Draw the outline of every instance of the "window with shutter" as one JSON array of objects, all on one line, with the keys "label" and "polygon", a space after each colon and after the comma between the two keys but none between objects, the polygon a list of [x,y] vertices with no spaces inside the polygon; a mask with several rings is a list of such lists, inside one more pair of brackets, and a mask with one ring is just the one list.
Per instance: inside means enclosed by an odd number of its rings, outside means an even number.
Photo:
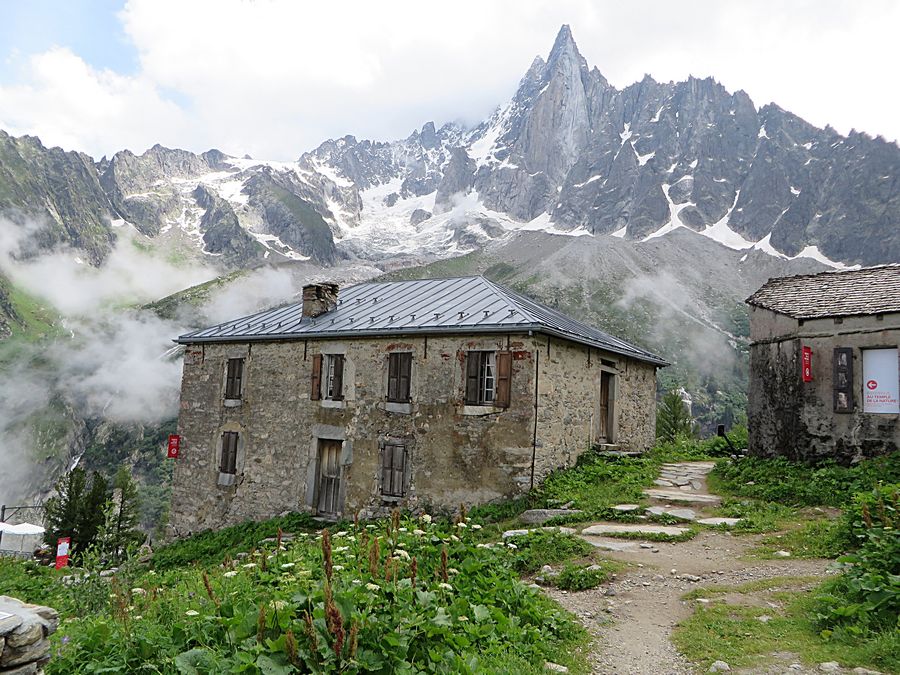
[{"label": "window with shutter", "polygon": [[496,406],[503,407],[509,407],[510,403],[511,387],[512,353],[504,351],[496,353],[496,393],[494,401]]},{"label": "window with shutter", "polygon": [[388,442],[383,444],[382,451],[382,462],[381,491],[383,497],[400,498],[404,497],[406,493],[406,464],[407,458],[406,445],[398,442]]},{"label": "window with shutter", "polygon": [[242,396],[242,386],[244,358],[233,358],[227,360],[225,395],[225,399],[234,400],[239,400]]},{"label": "window with shutter", "polygon": [[323,358],[321,354],[317,354],[313,356],[312,364],[311,385],[311,393],[310,398],[313,400],[319,400],[321,397],[321,382],[322,362]]},{"label": "window with shutter", "polygon": [[481,351],[469,351],[466,357],[466,387],[465,404],[470,405],[495,405],[501,407],[509,406],[511,370],[511,354],[507,352]]},{"label": "window with shutter", "polygon": [[326,371],[326,375],[325,398],[332,400],[343,400],[343,383],[344,355],[338,354],[327,354]]},{"label": "window with shutter", "polygon": [[390,402],[400,402],[405,403],[410,401],[411,397],[411,372],[412,354],[408,352],[401,352],[389,354],[388,371],[388,383],[387,400]]},{"label": "window with shutter", "polygon": [[224,432],[222,436],[222,446],[219,472],[225,474],[236,474],[237,455],[239,436],[238,432]]}]

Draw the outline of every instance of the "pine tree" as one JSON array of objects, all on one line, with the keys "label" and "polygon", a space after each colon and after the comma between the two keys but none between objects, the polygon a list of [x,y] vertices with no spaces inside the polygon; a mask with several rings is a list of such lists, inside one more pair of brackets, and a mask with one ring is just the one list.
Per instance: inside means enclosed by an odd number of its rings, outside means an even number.
[{"label": "pine tree", "polygon": [[95,471],[92,475],[90,490],[85,493],[79,511],[78,528],[84,549],[93,543],[97,535],[98,530],[103,521],[104,515],[104,507],[109,497],[108,492],[108,484],[105,478],[99,473]]},{"label": "pine tree", "polygon": [[113,502],[115,506],[115,518],[111,535],[112,545],[111,556],[117,563],[125,556],[129,549],[141,543],[145,537],[139,529],[140,515],[140,505],[137,485],[127,466],[122,465],[117,472],[113,482]]},{"label": "pine tree", "polygon": [[694,422],[692,417],[680,394],[675,389],[664,395],[658,409],[656,425],[657,439],[666,442],[672,442],[681,436],[694,437],[696,433]]},{"label": "pine tree", "polygon": [[46,501],[44,505],[44,517],[46,528],[44,539],[47,544],[55,546],[59,537],[71,537],[71,547],[86,545],[79,529],[83,503],[86,489],[86,474],[82,468],[77,467],[59,478],[54,487],[57,494]]}]

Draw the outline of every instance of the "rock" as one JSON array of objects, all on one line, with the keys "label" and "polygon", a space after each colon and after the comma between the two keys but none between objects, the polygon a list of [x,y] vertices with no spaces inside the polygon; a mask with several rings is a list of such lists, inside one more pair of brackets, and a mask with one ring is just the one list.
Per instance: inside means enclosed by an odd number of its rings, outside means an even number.
[{"label": "rock", "polygon": [[563,509],[531,509],[522,513],[521,518],[522,522],[530,525],[535,524],[542,524],[554,517],[565,516],[574,516],[579,515],[584,512],[579,510]]},{"label": "rock", "polygon": [[653,547],[653,545],[648,543],[641,543],[640,546],[640,548],[645,549],[652,549]]},{"label": "rock", "polygon": [[779,550],[774,553],[775,557],[780,557],[784,558],[789,557],[791,556],[791,552],[783,550]]},{"label": "rock", "polygon": [[856,675],[883,675],[880,671],[871,670],[863,667],[857,667],[850,671]]},{"label": "rock", "polygon": [[410,225],[415,226],[432,218],[433,214],[429,211],[422,209],[416,208],[410,215]]},{"label": "rock", "polygon": [[728,663],[720,660],[716,660],[710,667],[707,672],[713,673],[722,672],[727,672],[731,671],[731,667]]},{"label": "rock", "polygon": [[23,621],[23,618],[15,614],[11,614],[6,612],[0,611],[0,637],[4,636],[10,633],[21,625]]},{"label": "rock", "polygon": [[[515,529],[506,531],[502,535],[503,539],[508,538],[526,535],[535,530],[525,529]],[[566,527],[543,527],[539,530],[548,531],[557,531],[563,534],[574,534],[576,530]]]},{"label": "rock", "polygon": [[741,522],[742,518],[718,517],[713,517],[709,518],[704,518],[696,521],[698,524],[712,526],[725,525],[731,527]]},{"label": "rock", "polygon": [[597,535],[623,533],[648,534],[656,534],[672,536],[678,536],[687,532],[687,528],[672,526],[651,525],[635,524],[597,523],[582,530],[582,535]]},{"label": "rock", "polygon": [[641,507],[637,504],[620,504],[612,506],[612,509],[619,512],[626,513],[630,513],[639,510]]},{"label": "rock", "polygon": [[604,593],[606,596],[613,597],[617,595],[617,593],[614,588],[610,587],[608,587],[605,591]]},{"label": "rock", "polygon": [[3,675],[35,675],[39,672],[37,662],[31,662],[11,669],[3,670]]},{"label": "rock", "polygon": [[695,575],[689,574],[685,574],[678,577],[680,579],[688,581],[694,583],[701,581],[701,577]]},{"label": "rock", "polygon": [[568,673],[569,671],[568,667],[558,664],[551,662],[546,662],[544,665],[545,670],[552,672],[561,673]]},{"label": "rock", "polygon": [[839,663],[834,661],[829,662],[824,662],[819,664],[818,669],[821,672],[840,672],[841,668]]},{"label": "rock", "polygon": [[50,647],[49,640],[43,639],[24,646],[18,649],[12,648],[7,645],[0,660],[0,669],[4,669],[13,666],[18,666],[43,659],[49,651]]},{"label": "rock", "polygon": [[763,623],[767,623],[772,620],[772,616],[764,614],[757,617],[757,620]]}]

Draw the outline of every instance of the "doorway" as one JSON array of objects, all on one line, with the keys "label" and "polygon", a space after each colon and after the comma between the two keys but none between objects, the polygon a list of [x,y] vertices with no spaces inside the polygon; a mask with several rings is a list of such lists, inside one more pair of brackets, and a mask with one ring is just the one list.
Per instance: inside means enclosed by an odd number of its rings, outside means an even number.
[{"label": "doorway", "polygon": [[613,384],[614,374],[606,371],[601,371],[600,376],[600,390],[599,403],[598,430],[596,442],[600,444],[607,444],[612,443],[612,403],[611,391]]},{"label": "doorway", "polygon": [[342,441],[329,439],[318,439],[318,471],[317,514],[326,517],[338,517],[342,509],[340,501],[340,485],[341,475],[340,458],[342,446]]}]

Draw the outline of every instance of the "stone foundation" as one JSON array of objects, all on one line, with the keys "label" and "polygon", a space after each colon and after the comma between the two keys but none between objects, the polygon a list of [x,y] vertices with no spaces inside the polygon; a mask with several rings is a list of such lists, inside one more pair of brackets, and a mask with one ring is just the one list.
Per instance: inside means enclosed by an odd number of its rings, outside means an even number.
[{"label": "stone foundation", "polygon": [[27,604],[7,596],[0,596],[0,675],[31,675],[43,672],[43,667],[50,659],[50,647],[49,636],[56,631],[59,619],[57,611],[49,607]]}]

